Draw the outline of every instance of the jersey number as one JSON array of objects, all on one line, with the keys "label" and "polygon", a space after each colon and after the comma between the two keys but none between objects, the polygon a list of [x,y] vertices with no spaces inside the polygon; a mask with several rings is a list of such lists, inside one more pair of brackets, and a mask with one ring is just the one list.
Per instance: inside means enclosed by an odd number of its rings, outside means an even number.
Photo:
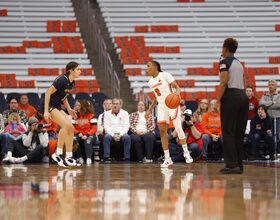
[{"label": "jersey number", "polygon": [[157,96],[161,96],[161,94],[158,88],[157,88],[154,90],[157,94]]}]

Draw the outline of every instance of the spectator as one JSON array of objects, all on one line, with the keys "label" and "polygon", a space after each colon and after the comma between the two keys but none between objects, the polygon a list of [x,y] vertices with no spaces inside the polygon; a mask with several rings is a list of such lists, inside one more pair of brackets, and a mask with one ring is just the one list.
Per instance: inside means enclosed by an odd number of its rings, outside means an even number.
[{"label": "spectator", "polygon": [[19,114],[20,118],[20,123],[23,123],[25,127],[25,123],[26,124],[28,119],[25,113],[26,112],[18,108],[18,102],[17,98],[13,97],[11,97],[8,101],[9,105],[9,109],[8,109],[3,112],[3,116],[4,124],[7,125],[8,123],[8,119],[10,114],[14,112]]},{"label": "spectator", "polygon": [[15,142],[11,140],[9,140],[8,145],[8,150],[7,155],[3,160],[4,162],[19,163],[27,162],[28,163],[32,163],[41,162],[44,156],[45,152],[45,148],[47,148],[48,144],[48,134],[43,132],[42,127],[43,126],[38,126],[38,121],[35,117],[30,117],[28,121],[29,129],[29,131],[28,131],[23,135],[22,142],[20,141]]},{"label": "spectator", "polygon": [[143,162],[152,162],[153,156],[154,145],[155,137],[154,132],[155,128],[155,124],[153,116],[150,113],[148,120],[146,120],[145,115],[146,105],[143,101],[139,101],[137,106],[138,110],[138,111],[131,114],[129,119],[130,123],[130,130],[132,134],[130,135],[131,141],[131,146],[132,152],[136,153],[137,162],[143,160]]},{"label": "spectator", "polygon": [[260,143],[260,140],[264,140],[264,142],[268,145],[268,149],[270,157],[270,160],[275,160],[274,153],[274,140],[272,132],[272,122],[270,117],[267,111],[267,109],[265,105],[261,105],[257,108],[257,112],[255,115],[251,120],[250,125],[250,132],[249,136],[251,140],[251,146],[249,150],[248,160],[251,161],[256,160],[254,159],[259,157],[257,156],[266,156],[264,155],[258,155],[258,154],[257,150]]},{"label": "spectator", "polygon": [[209,103],[207,99],[202,99],[199,104],[198,109],[194,112],[193,116],[195,117],[196,121],[201,122],[202,122],[202,118],[201,116],[206,113],[208,112]]},{"label": "spectator", "polygon": [[17,141],[21,139],[23,135],[24,131],[25,133],[25,128],[23,126],[20,122],[20,117],[17,112],[13,112],[9,115],[8,122],[9,123],[5,128],[5,132],[11,140]]},{"label": "spectator", "polygon": [[22,94],[20,99],[20,103],[18,104],[18,108],[24,111],[25,111],[27,118],[30,118],[35,111],[36,111],[34,107],[33,106],[29,104],[29,100],[27,95],[26,94]]},{"label": "spectator", "polygon": [[[277,151],[279,154],[280,150],[279,142],[280,140],[280,133],[279,135],[280,129],[280,94],[277,93],[277,82],[274,80],[269,80],[268,84],[269,90],[269,92],[263,95],[261,99],[259,104],[261,105],[265,105],[267,107],[267,111],[270,116],[272,120],[273,125],[272,128],[272,134],[274,134],[276,133],[277,141]],[[276,118],[276,132],[274,130],[274,121]]]},{"label": "spectator", "polygon": [[105,133],[103,147],[104,145],[104,159],[107,160],[111,160],[110,155],[111,145],[114,143],[120,143],[123,145],[124,151],[123,160],[128,160],[130,159],[130,155],[131,141],[130,137],[127,133],[129,129],[129,116],[128,112],[122,109],[122,104],[123,104],[121,99],[114,98],[113,101],[113,106],[112,111],[109,111],[105,112],[104,121],[104,126],[106,134]]},{"label": "spectator", "polygon": [[104,129],[104,118],[105,112],[111,110],[112,108],[112,99],[105,99],[103,102],[103,107],[104,111],[103,113],[99,115],[98,120],[98,126],[97,135],[101,135],[103,136],[105,132]]},{"label": "spectator", "polygon": [[249,86],[250,87],[247,87],[245,91],[247,96],[249,100],[249,104],[248,119],[249,120],[254,116],[257,110],[259,103],[259,102],[255,96],[253,94],[253,88]]},{"label": "spectator", "polygon": [[[195,119],[190,109],[188,109],[184,111],[183,118],[183,129],[186,135],[188,148],[189,152],[191,152],[191,157],[196,161],[200,159],[202,154],[202,149],[203,145],[202,142],[203,128],[200,122],[195,121]],[[168,145],[171,156],[173,162],[184,162],[185,160],[183,153],[183,150],[181,146],[173,143],[169,143],[169,145]],[[172,134],[173,134],[173,137],[177,138],[178,136],[176,130],[174,130]]]},{"label": "spectator", "polygon": [[57,133],[58,127],[56,123],[51,120],[50,120],[46,122],[44,118],[42,113],[39,111],[37,111],[33,113],[32,117],[34,117],[38,119],[38,124],[42,124],[43,128],[43,131],[48,133],[49,139],[49,141],[56,140],[57,140]]},{"label": "spectator", "polygon": [[0,156],[0,163],[1,161],[6,153],[7,153],[8,141],[8,136],[4,131],[5,129],[4,122],[2,114],[0,114],[0,141],[1,145]]},{"label": "spectator", "polygon": [[[96,136],[97,126],[97,120],[95,116],[92,104],[89,101],[85,100],[77,100],[74,106],[74,110],[76,111],[77,117],[76,119],[72,119],[72,123],[75,129],[74,134],[74,141],[78,141],[79,145],[78,148],[74,154],[75,157],[79,159],[78,160],[82,165],[84,162],[85,159],[86,161],[87,166],[88,165],[92,164],[92,157],[94,149],[93,150],[93,145],[97,140]],[[100,160],[98,154],[99,148],[94,150],[97,154],[96,153],[95,158],[96,160]]]},{"label": "spectator", "polygon": [[203,139],[203,157],[207,159],[208,148],[209,144],[215,144],[215,146],[219,148],[218,149],[218,150],[221,155],[222,149],[222,136],[221,138],[222,132],[221,127],[220,114],[216,105],[216,101],[214,98],[210,103],[210,107],[209,112],[202,115],[202,125],[204,130]]}]

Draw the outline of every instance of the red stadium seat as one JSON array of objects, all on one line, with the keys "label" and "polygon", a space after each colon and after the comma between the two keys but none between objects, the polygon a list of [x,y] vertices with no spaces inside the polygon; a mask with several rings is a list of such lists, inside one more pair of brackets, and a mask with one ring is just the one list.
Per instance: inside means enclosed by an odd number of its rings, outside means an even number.
[{"label": "red stadium seat", "polygon": [[22,46],[18,47],[19,46],[8,46],[8,49],[9,53],[26,53],[26,48]]},{"label": "red stadium seat", "polygon": [[133,57],[126,57],[122,58],[123,65],[124,64],[137,64],[137,59]]},{"label": "red stadium seat", "polygon": [[165,47],[165,52],[168,53],[180,53],[180,47],[178,46],[174,46],[176,47]]},{"label": "red stadium seat", "polygon": [[44,75],[59,75],[59,69],[57,68],[45,68],[44,73]]},{"label": "red stadium seat", "polygon": [[38,44],[38,41],[30,41],[24,40],[23,42],[23,46],[27,48],[34,48],[32,47],[36,48]]},{"label": "red stadium seat", "polygon": [[15,74],[0,74],[0,80],[4,80],[8,81],[12,80],[11,81],[15,80]]},{"label": "red stadium seat", "polygon": [[47,21],[47,32],[61,32],[61,21],[59,20],[49,20],[51,21]]},{"label": "red stadium seat", "polygon": [[204,74],[205,72],[204,68],[198,68],[200,67],[196,68],[188,68],[187,71],[188,75],[206,75]]},{"label": "red stadium seat", "polygon": [[177,80],[177,82],[180,88],[181,87],[183,88],[188,87],[194,87],[195,85],[195,80]]},{"label": "red stadium seat", "polygon": [[[92,68],[82,68],[81,71],[81,75],[88,76],[88,75],[92,75],[93,73]],[[66,71],[67,70],[63,71],[66,72]]]},{"label": "red stadium seat", "polygon": [[19,88],[35,88],[35,81],[34,80],[22,81],[21,80],[17,82],[19,82]]},{"label": "red stadium seat", "polygon": [[76,83],[75,87],[86,88],[90,87],[95,88],[99,88],[98,83],[97,85],[97,80],[76,80],[75,83]]},{"label": "red stadium seat", "polygon": [[11,49],[9,46],[0,46],[0,53],[10,53]]},{"label": "red stadium seat", "polygon": [[28,75],[34,76],[39,75],[46,75],[45,72],[45,68],[28,68]]},{"label": "red stadium seat", "polygon": [[51,48],[52,46],[52,42],[50,41],[37,41],[37,48]]},{"label": "red stadium seat", "polygon": [[264,73],[264,68],[262,67],[252,68],[248,67],[247,70],[248,68],[248,74],[261,75]]},{"label": "red stadium seat", "polygon": [[280,57],[269,57],[269,63],[272,64],[279,64],[280,62]]},{"label": "red stadium seat", "polygon": [[135,26],[135,32],[138,33],[142,33],[149,32],[149,26],[145,25],[147,26]]},{"label": "red stadium seat", "polygon": [[278,75],[279,73],[279,68],[277,67],[264,67],[263,70],[263,74],[273,74]]},{"label": "red stadium seat", "polygon": [[97,92],[99,92],[99,88],[89,87],[88,88],[74,87],[71,91],[71,93],[75,94],[83,92],[91,94]]},{"label": "red stadium seat", "polygon": [[17,80],[2,80],[1,83],[1,87],[4,88],[17,88]]},{"label": "red stadium seat", "polygon": [[127,68],[126,71],[126,75],[141,75],[141,68]]},{"label": "red stadium seat", "polygon": [[151,25],[151,32],[178,32],[178,25]]},{"label": "red stadium seat", "polygon": [[1,9],[0,12],[0,16],[8,16],[7,9]]},{"label": "red stadium seat", "polygon": [[262,97],[265,93],[265,91],[256,91],[255,94],[256,98],[261,99]]},{"label": "red stadium seat", "polygon": [[150,48],[150,53],[164,53],[165,47],[163,46],[150,46],[149,50]]},{"label": "red stadium seat", "polygon": [[177,0],[177,2],[190,2],[192,0]]},{"label": "red stadium seat", "polygon": [[276,24],[275,27],[275,31],[280,31],[280,24]]},{"label": "red stadium seat", "polygon": [[80,36],[75,36],[77,37],[67,37],[67,41],[69,50],[69,53],[83,53],[83,46],[81,41]]},{"label": "red stadium seat", "polygon": [[138,60],[138,64],[147,64],[148,62],[153,60],[153,58],[151,57],[139,57]]},{"label": "red stadium seat", "polygon": [[205,0],[192,0],[192,2],[205,2]]},{"label": "red stadium seat", "polygon": [[76,22],[75,20],[71,20],[69,21],[62,21],[62,31],[65,32],[76,32]]}]

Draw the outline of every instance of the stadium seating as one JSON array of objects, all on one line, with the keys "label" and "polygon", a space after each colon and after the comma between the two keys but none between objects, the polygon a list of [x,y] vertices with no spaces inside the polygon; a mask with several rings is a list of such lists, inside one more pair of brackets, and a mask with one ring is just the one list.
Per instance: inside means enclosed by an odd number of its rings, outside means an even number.
[{"label": "stadium seating", "polygon": [[0,11],[0,76],[13,73],[16,77],[10,82],[3,82],[7,80],[1,80],[1,91],[5,94],[13,92],[16,87],[19,93],[37,92],[39,95],[44,93],[58,74],[62,73],[67,63],[73,60],[81,64],[82,72],[81,80],[96,80],[86,51],[75,16],[72,5],[71,0],[60,0],[62,1],[48,0],[37,1],[29,0],[22,0],[18,1],[14,0],[5,1],[1,1],[1,8],[6,9]]},{"label": "stadium seating", "polygon": [[[141,62],[154,59],[160,62],[163,70],[172,73],[176,80],[195,80],[195,86],[190,88],[182,88],[183,92],[198,93],[191,97],[200,97],[202,92],[211,97],[215,95],[216,87],[219,83],[218,70],[216,64],[219,60],[223,40],[230,36],[237,38],[239,42],[239,48],[236,54],[237,58],[245,63],[245,73],[249,67],[254,73],[247,84],[255,85],[257,91],[267,90],[267,79],[278,79],[280,62],[277,61],[280,54],[279,33],[277,23],[279,19],[278,13],[280,6],[280,2],[265,0],[250,1],[250,0],[239,1],[227,0],[188,1],[160,0],[117,0],[113,2],[109,0],[98,0],[109,31],[124,65],[134,93],[135,95],[141,91],[149,93],[150,89],[146,88],[149,77],[145,75],[146,62]],[[131,47],[138,54],[129,53]],[[135,38],[139,37],[138,45],[135,44]],[[196,75],[192,69],[196,69],[200,72]],[[257,68],[261,72],[255,72]]]}]

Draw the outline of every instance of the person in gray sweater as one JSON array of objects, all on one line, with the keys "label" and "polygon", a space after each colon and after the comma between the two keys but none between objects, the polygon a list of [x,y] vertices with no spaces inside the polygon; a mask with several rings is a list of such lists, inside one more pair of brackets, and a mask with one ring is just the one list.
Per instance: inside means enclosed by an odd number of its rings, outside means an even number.
[{"label": "person in gray sweater", "polygon": [[267,107],[267,111],[270,116],[272,120],[273,125],[273,129],[272,133],[275,134],[274,127],[275,127],[274,122],[276,118],[276,127],[277,147],[277,152],[280,153],[280,143],[279,145],[280,136],[279,131],[280,133],[280,94],[277,93],[277,82],[274,80],[269,80],[268,84],[269,92],[263,95],[259,103],[260,105],[264,105]]}]

